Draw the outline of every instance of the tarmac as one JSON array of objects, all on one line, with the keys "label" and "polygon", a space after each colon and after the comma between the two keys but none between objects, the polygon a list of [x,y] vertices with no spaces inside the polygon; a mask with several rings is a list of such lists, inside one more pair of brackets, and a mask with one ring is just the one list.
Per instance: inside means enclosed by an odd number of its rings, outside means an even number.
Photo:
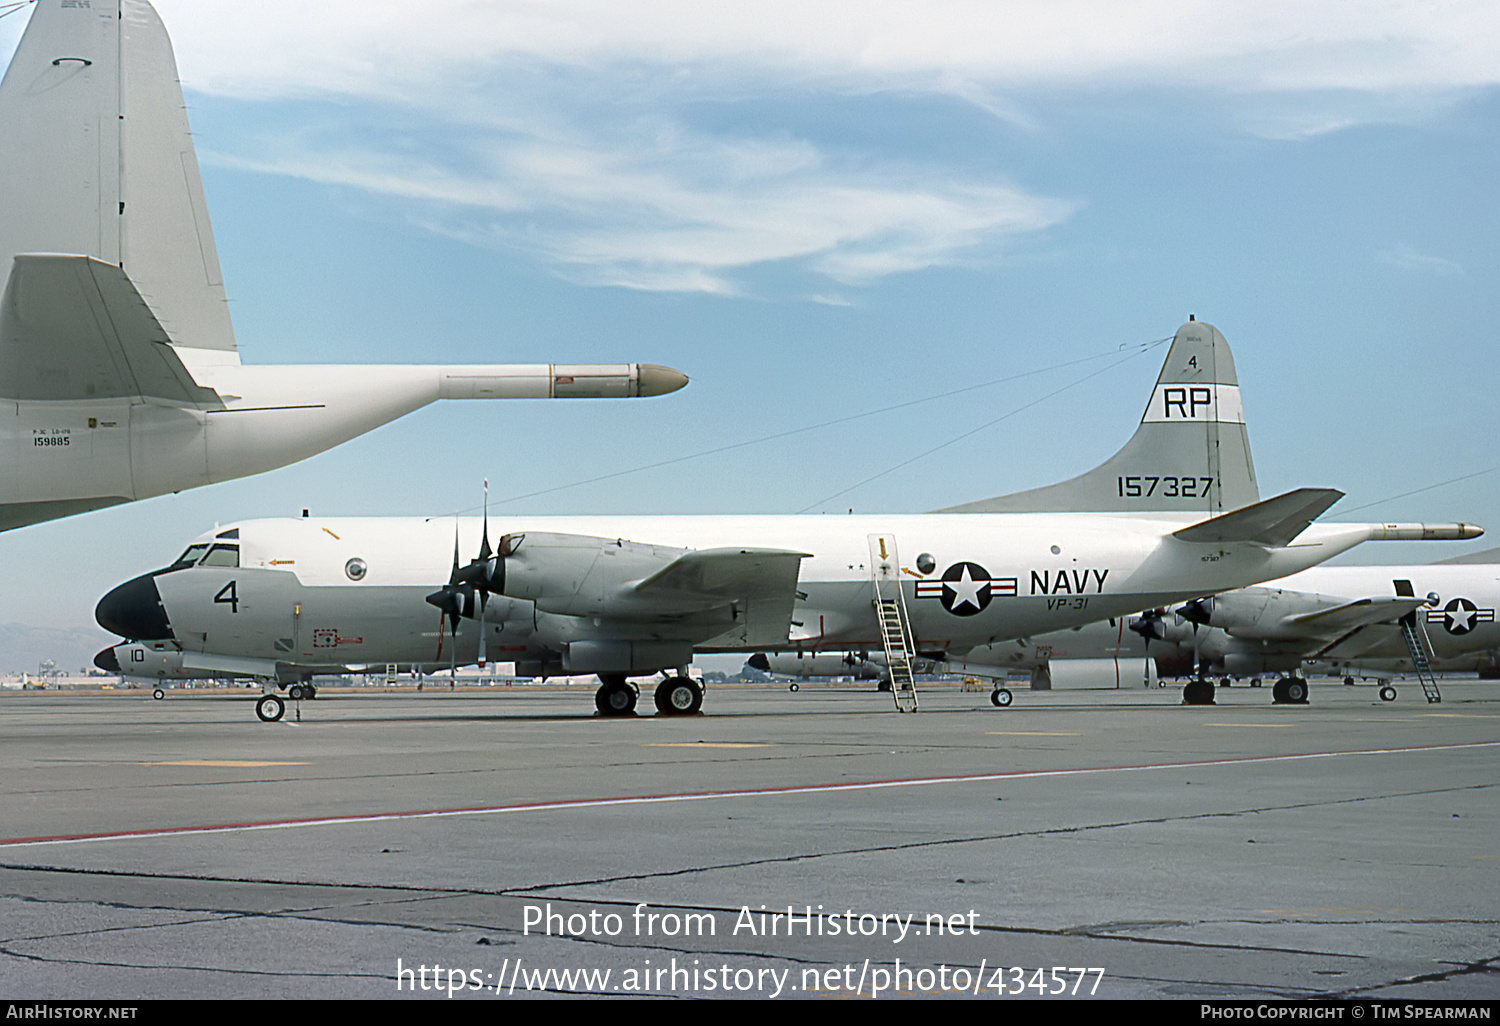
[{"label": "tarmac", "polygon": [[1493,1000],[1500,995],[1500,806],[1500,683],[1445,680],[1442,704],[1428,705],[1414,682],[1387,704],[1370,688],[1315,681],[1308,706],[1272,706],[1269,688],[1220,688],[1216,706],[1183,707],[1178,689],[1018,692],[1010,709],[955,687],[925,688],[920,713],[896,714],[887,695],[851,687],[710,686],[701,716],[597,719],[591,688],[526,687],[387,693],[325,691],[270,725],[256,720],[252,692],[0,693],[0,981],[6,999],[325,998],[447,1000],[576,995],[697,998],[1260,999]]}]

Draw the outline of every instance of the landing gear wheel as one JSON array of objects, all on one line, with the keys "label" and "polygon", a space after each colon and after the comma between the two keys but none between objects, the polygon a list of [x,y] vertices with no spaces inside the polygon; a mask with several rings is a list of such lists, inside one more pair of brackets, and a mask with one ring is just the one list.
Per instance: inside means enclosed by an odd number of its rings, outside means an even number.
[{"label": "landing gear wheel", "polygon": [[800,689],[800,685],[794,682],[789,685],[789,691],[794,692],[798,692]]},{"label": "landing gear wheel", "polygon": [[1353,676],[1346,676],[1343,682],[1345,686],[1355,686],[1355,680]]},{"label": "landing gear wheel", "polygon": [[1261,678],[1257,677],[1253,677],[1250,682],[1250,686],[1253,688],[1258,688],[1262,686]]},{"label": "landing gear wheel", "polygon": [[293,684],[288,689],[288,698],[295,701],[301,701],[305,696],[303,685],[298,684]]},{"label": "landing gear wheel", "polygon": [[703,698],[702,688],[697,682],[686,676],[676,676],[664,680],[656,689],[654,695],[655,706],[659,714],[669,716],[689,715],[700,711]]},{"label": "landing gear wheel", "polygon": [[314,700],[317,696],[317,689],[310,683],[304,684],[304,697],[308,700]]},{"label": "landing gear wheel", "polygon": [[1308,689],[1306,681],[1301,678],[1293,676],[1280,679],[1273,688],[1273,702],[1280,704],[1307,704]]},{"label": "landing gear wheel", "polygon": [[1211,681],[1191,681],[1183,688],[1183,696],[1184,704],[1191,705],[1210,705],[1215,704],[1214,697],[1214,687]]},{"label": "landing gear wheel", "polygon": [[273,695],[265,695],[257,702],[256,711],[259,718],[265,722],[273,722],[281,720],[285,711],[285,703],[280,697]]},{"label": "landing gear wheel", "polygon": [[596,708],[600,715],[612,717],[633,715],[637,702],[637,691],[624,680],[603,683],[596,693]]},{"label": "landing gear wheel", "polygon": [[153,699],[158,700],[164,699],[165,695],[164,690],[160,688],[156,688],[153,692]]},{"label": "landing gear wheel", "polygon": [[1379,698],[1385,702],[1391,702],[1395,700],[1397,696],[1397,692],[1395,688],[1388,685],[1381,688],[1379,692]]},{"label": "landing gear wheel", "polygon": [[1013,701],[1013,695],[1007,688],[997,688],[992,691],[990,698],[993,705],[997,707],[1004,708],[1009,707]]}]

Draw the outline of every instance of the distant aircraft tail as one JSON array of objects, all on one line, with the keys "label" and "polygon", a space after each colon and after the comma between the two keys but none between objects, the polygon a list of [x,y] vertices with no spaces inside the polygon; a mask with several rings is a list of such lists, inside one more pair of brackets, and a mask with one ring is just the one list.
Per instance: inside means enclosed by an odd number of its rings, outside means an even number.
[{"label": "distant aircraft tail", "polygon": [[28,254],[79,255],[122,267],[175,347],[236,352],[218,259],[170,41],[154,9],[143,0],[40,0],[0,87],[0,124],[6,127],[5,145],[0,150],[0,194],[6,198],[0,218],[0,282],[9,278],[15,257]]},{"label": "distant aircraft tail", "polygon": [[1191,320],[1178,329],[1137,432],[1119,452],[1096,469],[1061,483],[938,510],[944,513],[1037,512],[1189,512],[1216,515],[1258,502],[1259,495],[1232,355],[1223,335],[1210,324]]}]

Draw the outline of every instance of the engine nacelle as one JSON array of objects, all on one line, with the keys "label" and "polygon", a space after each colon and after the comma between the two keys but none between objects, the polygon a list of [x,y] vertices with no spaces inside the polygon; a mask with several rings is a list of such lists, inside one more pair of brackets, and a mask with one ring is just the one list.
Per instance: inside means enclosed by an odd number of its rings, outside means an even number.
[{"label": "engine nacelle", "polygon": [[628,675],[637,675],[654,673],[663,669],[687,666],[693,661],[693,646],[690,642],[664,641],[601,640],[597,641],[575,641],[568,644],[563,655],[562,664],[566,672],[573,674],[602,673],[620,673]]},{"label": "engine nacelle", "polygon": [[506,534],[501,540],[498,551],[503,565],[495,589],[506,596],[533,601],[541,611],[570,616],[620,615],[629,603],[628,588],[678,560],[688,549],[650,545],[621,539],[539,532]]}]

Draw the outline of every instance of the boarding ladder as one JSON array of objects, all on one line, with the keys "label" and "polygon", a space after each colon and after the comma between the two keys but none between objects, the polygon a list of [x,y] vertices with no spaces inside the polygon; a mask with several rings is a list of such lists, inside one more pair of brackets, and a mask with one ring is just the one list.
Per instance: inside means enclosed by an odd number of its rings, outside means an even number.
[{"label": "boarding ladder", "polygon": [[1413,666],[1425,696],[1429,704],[1441,703],[1441,697],[1431,663],[1431,645],[1418,611],[1414,611],[1401,618],[1400,623],[1401,632],[1407,646]]},{"label": "boarding ladder", "polygon": [[899,579],[899,567],[893,535],[869,535],[874,589],[874,606],[884,649],[895,707],[900,712],[915,712],[919,708],[912,661],[914,655],[909,617]]}]

